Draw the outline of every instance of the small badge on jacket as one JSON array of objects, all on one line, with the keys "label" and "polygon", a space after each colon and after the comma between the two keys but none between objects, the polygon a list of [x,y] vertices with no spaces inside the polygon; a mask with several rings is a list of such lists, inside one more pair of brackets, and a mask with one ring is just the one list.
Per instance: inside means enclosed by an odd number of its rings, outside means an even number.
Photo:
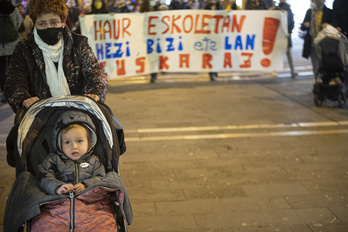
[{"label": "small badge on jacket", "polygon": [[85,168],[89,167],[89,163],[85,162],[81,163],[80,166],[81,168]]}]

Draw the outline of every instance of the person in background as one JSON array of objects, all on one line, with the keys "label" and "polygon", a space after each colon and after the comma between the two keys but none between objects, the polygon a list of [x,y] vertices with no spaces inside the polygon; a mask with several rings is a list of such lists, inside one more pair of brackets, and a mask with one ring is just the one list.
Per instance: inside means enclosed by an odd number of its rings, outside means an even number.
[{"label": "person in background", "polygon": [[246,4],[246,10],[267,10],[266,4],[265,4],[263,0],[248,0]]},{"label": "person in background", "polygon": [[333,3],[333,20],[332,25],[335,27],[347,37],[348,37],[348,0],[335,0]]},{"label": "person in background", "polygon": [[[156,3],[154,0],[143,0],[140,7],[140,13],[144,13],[148,12],[155,11],[155,7]],[[155,83],[157,82],[157,78],[158,74],[155,72],[153,73],[151,73],[150,76],[151,76],[150,83]]]},{"label": "person in background", "polygon": [[276,1],[272,1],[272,6],[267,9],[270,10],[278,10],[276,9],[280,10],[279,9],[277,5],[277,2]]},{"label": "person in background", "polygon": [[16,45],[20,39],[20,36],[18,31],[23,21],[23,18],[18,9],[7,0],[0,0],[0,31],[1,29],[0,38],[0,84],[2,95],[1,102],[3,103],[7,102],[4,92],[5,88],[5,82],[7,78],[7,74],[6,73],[10,64],[12,54],[13,54]]},{"label": "person in background", "polygon": [[128,7],[129,2],[126,2],[126,0],[116,0],[116,7],[113,8],[113,12],[116,13],[129,13],[131,12]]},{"label": "person in background", "polygon": [[23,39],[28,39],[29,35],[30,35],[33,28],[34,24],[29,15],[25,13],[25,9],[24,5],[20,3],[20,4],[17,5],[17,7],[19,11],[23,18],[23,21],[18,31],[19,31],[22,40]]},{"label": "person in background", "polygon": [[90,14],[102,14],[109,13],[103,0],[92,0],[91,5],[91,12],[87,13]]},{"label": "person in background", "polygon": [[241,10],[241,8],[236,4],[236,0],[230,0],[229,3],[225,9],[227,12],[231,10]]},{"label": "person in background", "polygon": [[180,3],[179,9],[191,9],[191,4],[189,0],[181,0]]},{"label": "person in background", "polygon": [[80,11],[78,7],[76,5],[76,1],[74,0],[68,0],[66,4],[68,8],[69,11],[68,12],[69,17],[71,20],[72,25],[71,29],[72,31],[80,34],[80,30],[79,19]]},{"label": "person in background", "polygon": [[[204,10],[224,10],[224,9],[220,3],[219,4],[219,0],[212,0],[210,1],[205,5]],[[216,72],[209,72],[209,75],[210,81],[215,81],[217,76],[218,76],[218,73]]]},{"label": "person in background", "polygon": [[177,0],[171,0],[171,2],[169,6],[169,9],[172,10],[176,10],[180,9],[180,2]]},{"label": "person in background", "polygon": [[136,13],[140,13],[141,3],[137,2],[136,2],[134,6],[134,12]]},{"label": "person in background", "polygon": [[150,0],[142,0],[140,7],[139,13],[140,11],[140,13],[144,13],[148,12],[153,11],[153,7],[150,6]]},{"label": "person in background", "polygon": [[286,51],[288,62],[290,67],[291,73],[291,77],[294,78],[297,74],[295,71],[294,67],[293,60],[291,53],[292,41],[291,36],[294,26],[294,16],[290,6],[286,1],[287,0],[280,0],[278,6],[275,6],[274,10],[277,10],[286,11],[288,16],[288,24],[287,22],[288,28],[288,33],[287,38],[288,36],[287,53]]},{"label": "person in background", "polygon": [[130,0],[126,0],[126,5],[130,13],[131,13],[135,12],[135,7],[136,3],[134,1],[134,3]]},{"label": "person in background", "polygon": [[38,100],[48,98],[52,96],[71,95],[84,95],[92,98],[96,101],[104,102],[106,98],[107,86],[107,81],[104,70],[100,65],[91,48],[88,43],[88,38],[84,36],[71,32],[65,23],[68,14],[68,10],[65,4],[65,0],[31,0],[29,7],[30,16],[34,23],[34,27],[33,32],[28,40],[23,40],[17,43],[13,53],[7,79],[5,83],[5,93],[8,101],[15,113],[22,107],[28,108]]},{"label": "person in background", "polygon": [[206,10],[224,10],[223,6],[219,3],[219,0],[212,0],[208,1],[204,8]]},{"label": "person in background", "polygon": [[305,17],[301,26],[301,30],[307,32],[307,33],[304,39],[303,53],[302,56],[308,59],[309,55],[310,57],[313,68],[313,72],[316,80],[319,68],[319,61],[317,55],[315,46],[313,42],[314,39],[317,35],[320,30],[328,24],[332,24],[332,10],[328,9],[325,5],[323,0],[311,0],[311,8],[307,10]]},{"label": "person in background", "polygon": [[169,7],[167,5],[163,4],[161,4],[158,8],[159,11],[162,11],[169,10]]},{"label": "person in background", "polygon": [[200,9],[200,4],[199,0],[190,0],[189,3],[190,1],[189,5],[190,3],[190,9],[196,9],[196,10]]}]

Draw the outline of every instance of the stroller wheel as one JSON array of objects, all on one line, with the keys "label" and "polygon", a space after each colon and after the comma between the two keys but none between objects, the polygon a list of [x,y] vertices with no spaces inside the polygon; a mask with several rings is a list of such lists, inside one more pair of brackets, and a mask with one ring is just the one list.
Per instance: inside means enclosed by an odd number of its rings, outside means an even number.
[{"label": "stroller wheel", "polygon": [[316,92],[314,95],[314,102],[317,107],[321,106],[323,102],[320,98],[318,94]]},{"label": "stroller wheel", "polygon": [[346,102],[345,101],[345,97],[341,94],[339,94],[337,98],[339,108],[343,108],[343,104],[344,106]]}]

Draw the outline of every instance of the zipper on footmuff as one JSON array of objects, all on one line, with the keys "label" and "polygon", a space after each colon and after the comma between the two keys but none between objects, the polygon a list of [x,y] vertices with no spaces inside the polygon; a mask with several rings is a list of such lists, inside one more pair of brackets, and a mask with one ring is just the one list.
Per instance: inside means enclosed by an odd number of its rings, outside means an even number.
[{"label": "zipper on footmuff", "polygon": [[70,205],[70,232],[73,232],[75,227],[74,222],[74,193],[72,190],[70,193],[69,191]]},{"label": "zipper on footmuff", "polygon": [[[73,191],[71,191],[69,192],[70,204],[70,232],[73,232],[75,227],[74,220],[74,206],[75,200],[74,202],[75,195]],[[77,163],[75,161],[75,184],[78,184],[79,182],[79,167]]]}]

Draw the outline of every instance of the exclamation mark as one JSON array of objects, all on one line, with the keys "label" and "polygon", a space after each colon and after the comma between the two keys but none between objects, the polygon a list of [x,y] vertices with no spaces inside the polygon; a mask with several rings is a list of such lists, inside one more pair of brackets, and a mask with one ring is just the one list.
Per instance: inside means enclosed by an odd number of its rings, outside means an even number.
[{"label": "exclamation mark", "polygon": [[[262,42],[263,52],[265,55],[269,55],[272,51],[274,46],[275,40],[275,39],[280,22],[280,20],[273,18],[265,18],[263,33],[263,38]],[[267,58],[265,58],[261,60],[261,65],[264,67],[269,67],[271,64],[271,60]]]}]

